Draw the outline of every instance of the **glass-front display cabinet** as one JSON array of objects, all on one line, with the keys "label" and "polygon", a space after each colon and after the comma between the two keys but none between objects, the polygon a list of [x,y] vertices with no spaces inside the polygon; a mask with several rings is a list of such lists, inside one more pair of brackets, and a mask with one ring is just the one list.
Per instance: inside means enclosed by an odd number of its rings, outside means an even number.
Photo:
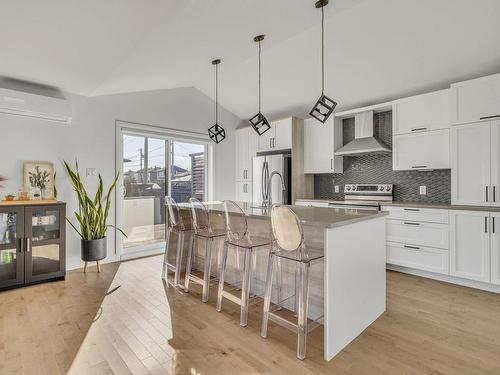
[{"label": "glass-front display cabinet", "polygon": [[4,204],[0,205],[0,289],[65,277],[65,204],[57,203],[48,205],[32,204],[8,206]]}]

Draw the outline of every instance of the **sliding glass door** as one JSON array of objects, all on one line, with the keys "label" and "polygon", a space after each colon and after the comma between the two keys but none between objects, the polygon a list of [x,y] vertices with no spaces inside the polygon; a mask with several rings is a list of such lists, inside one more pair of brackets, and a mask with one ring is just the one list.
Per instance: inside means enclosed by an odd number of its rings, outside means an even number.
[{"label": "sliding glass door", "polygon": [[121,258],[126,258],[157,253],[163,251],[165,243],[165,196],[170,195],[179,203],[188,202],[189,198],[195,197],[201,200],[206,200],[207,194],[207,143],[185,139],[179,136],[171,137],[134,131],[120,131],[120,151],[122,182],[117,222],[127,235],[119,242]]}]

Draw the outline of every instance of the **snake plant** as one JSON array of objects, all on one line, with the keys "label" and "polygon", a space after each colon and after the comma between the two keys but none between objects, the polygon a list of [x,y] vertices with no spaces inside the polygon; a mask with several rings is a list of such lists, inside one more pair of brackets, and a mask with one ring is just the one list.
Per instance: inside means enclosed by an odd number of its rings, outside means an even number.
[{"label": "snake plant", "polygon": [[65,167],[70,177],[72,186],[77,195],[79,206],[79,211],[74,213],[79,225],[79,230],[68,218],[67,220],[83,240],[94,240],[104,238],[109,227],[115,228],[126,237],[126,234],[119,228],[107,223],[107,221],[111,205],[111,195],[116,186],[120,174],[117,174],[111,186],[107,190],[107,192],[104,196],[104,186],[102,176],[98,174],[98,183],[97,190],[93,198],[90,197],[82,181],[77,162],[74,170],[65,160],[64,162]]}]

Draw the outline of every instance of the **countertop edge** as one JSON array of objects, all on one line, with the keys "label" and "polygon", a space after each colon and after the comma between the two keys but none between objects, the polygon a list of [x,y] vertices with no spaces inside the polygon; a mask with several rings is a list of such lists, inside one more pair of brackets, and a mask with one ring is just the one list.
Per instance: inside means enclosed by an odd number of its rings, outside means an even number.
[{"label": "countertop edge", "polygon": [[[474,211],[500,212],[500,207],[476,206],[459,205],[455,205],[444,203],[430,203],[408,202],[394,201],[392,202],[387,202],[381,203],[381,207],[400,207],[419,208],[438,209],[451,210]],[[318,199],[314,199],[300,198],[295,201],[302,202],[306,202],[311,201],[323,203],[335,203],[339,200]]]}]

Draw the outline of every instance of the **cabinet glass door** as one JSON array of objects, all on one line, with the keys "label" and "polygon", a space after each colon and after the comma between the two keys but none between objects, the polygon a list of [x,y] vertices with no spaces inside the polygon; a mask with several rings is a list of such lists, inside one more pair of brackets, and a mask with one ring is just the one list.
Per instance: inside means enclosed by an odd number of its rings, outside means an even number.
[{"label": "cabinet glass door", "polygon": [[23,208],[9,207],[2,207],[0,210],[0,288],[24,283],[23,271],[24,263],[24,257],[22,253],[22,245],[24,230],[23,223]]},{"label": "cabinet glass door", "polygon": [[25,262],[26,281],[28,282],[41,280],[58,276],[64,276],[64,270],[65,216],[63,210],[58,206],[42,206],[40,207],[32,207],[26,208],[26,218],[25,220],[27,243]]}]

